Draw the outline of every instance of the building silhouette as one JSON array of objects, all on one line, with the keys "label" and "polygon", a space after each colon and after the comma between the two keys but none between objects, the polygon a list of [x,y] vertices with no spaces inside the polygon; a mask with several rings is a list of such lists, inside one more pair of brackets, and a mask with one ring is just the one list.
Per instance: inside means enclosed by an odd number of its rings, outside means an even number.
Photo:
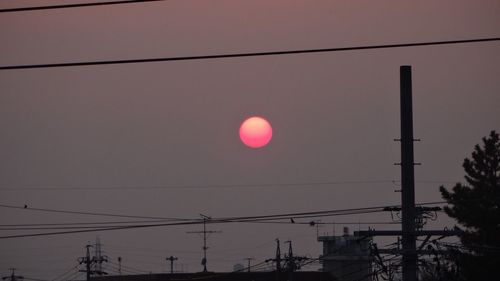
[{"label": "building silhouette", "polygon": [[323,253],[321,257],[324,272],[330,273],[335,279],[345,281],[367,281],[372,280],[373,273],[372,270],[372,264],[373,258],[370,254],[370,246],[371,238],[362,237],[360,236],[350,235],[347,227],[345,227],[343,236],[319,236],[317,240],[323,243]]}]

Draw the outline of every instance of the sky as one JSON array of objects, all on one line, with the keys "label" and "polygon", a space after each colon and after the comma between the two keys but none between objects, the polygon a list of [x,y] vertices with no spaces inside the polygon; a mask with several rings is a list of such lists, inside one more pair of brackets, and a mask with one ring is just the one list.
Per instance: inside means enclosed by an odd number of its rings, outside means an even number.
[{"label": "sky", "polygon": [[[500,130],[500,42],[261,57],[22,70],[0,70],[0,204],[38,208],[145,216],[184,218],[246,216],[391,205],[400,203],[400,167],[394,165],[400,159],[399,134],[399,66],[412,65],[414,135],[422,141],[415,143],[415,160],[423,164],[415,168],[417,202],[440,202],[439,185],[449,187],[463,179],[462,161],[490,130]],[[324,48],[500,37],[500,1],[284,1],[174,0],[161,2],[0,14],[0,66],[8,65],[203,55]],[[77,265],[77,258],[84,255],[85,245],[100,237],[104,253],[115,262],[120,255],[124,265],[148,272],[165,272],[168,268],[165,258],[171,255],[179,257],[175,269],[193,272],[201,270],[201,236],[185,232],[202,230],[200,225],[7,239],[0,239],[0,275],[7,275],[11,266],[27,277],[51,280]],[[245,258],[254,257],[256,263],[274,256],[276,238],[293,241],[295,253],[317,258],[322,248],[316,240],[317,233],[339,234],[346,224],[353,230],[366,229],[369,225],[344,223],[391,221],[390,213],[320,218],[324,222],[337,222],[317,229],[302,224],[231,224],[209,225],[209,229],[223,231],[209,237],[208,268],[215,271],[230,271],[236,263],[246,264]],[[117,219],[103,217],[39,212],[33,210],[1,208],[0,225],[15,224],[112,221]],[[242,144],[237,133],[242,121],[253,114],[267,118],[273,127],[273,139],[264,149],[250,149]],[[1,1],[0,8],[53,4],[73,1]],[[441,213],[437,221],[428,223],[429,230],[453,226],[455,222]],[[377,229],[395,229],[396,225],[373,225]],[[22,233],[1,229],[1,236]]]}]

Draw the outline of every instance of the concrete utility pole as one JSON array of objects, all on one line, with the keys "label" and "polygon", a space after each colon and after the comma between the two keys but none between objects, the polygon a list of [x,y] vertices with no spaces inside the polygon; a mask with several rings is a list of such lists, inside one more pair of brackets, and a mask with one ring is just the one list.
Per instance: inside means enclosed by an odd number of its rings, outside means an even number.
[{"label": "concrete utility pole", "polygon": [[168,261],[170,261],[170,273],[173,274],[173,264],[175,260],[178,260],[178,258],[173,256],[171,256],[165,259]]},{"label": "concrete utility pole", "polygon": [[7,280],[12,281],[23,280],[24,278],[23,276],[15,275],[15,272],[16,268],[10,268],[8,269],[12,271],[10,276],[6,276],[2,277],[2,280]]},{"label": "concrete utility pole", "polygon": [[276,265],[276,270],[278,273],[281,272],[281,257],[280,244],[280,240],[278,239],[276,239],[277,246],[276,251],[276,255],[275,259]]},{"label": "concrete utility pole", "polygon": [[402,206],[402,244],[403,252],[402,259],[403,281],[417,281],[417,259],[415,229],[415,207],[414,184],[414,153],[413,144],[414,140],[413,135],[412,102],[412,89],[411,66],[400,66],[400,95],[401,117],[401,182],[402,186],[401,190]]},{"label": "concrete utility pole", "polygon": [[[414,157],[413,142],[416,141],[413,137],[412,98],[412,89],[411,66],[400,66],[400,97],[401,139],[397,140],[401,142],[401,193],[402,231],[392,230],[378,231],[372,230],[355,232],[355,235],[362,236],[402,236],[402,250],[397,249],[387,251],[379,250],[380,253],[402,254],[402,259],[403,281],[418,281],[417,269],[418,255],[426,253],[423,247],[431,236],[455,236],[461,233],[456,230],[417,230],[416,223],[417,218],[421,219],[421,216],[424,211],[432,211],[433,208],[415,207],[414,164]],[[420,246],[418,250],[416,248],[416,236],[428,236]],[[399,208],[385,208],[389,211]]]},{"label": "concrete utility pole", "polygon": [[[417,281],[417,262],[416,239],[416,235],[428,235],[428,233],[417,233],[415,225],[416,218],[414,188],[414,155],[413,144],[414,140],[413,135],[412,102],[412,89],[411,66],[400,66],[400,101],[401,137],[399,140],[401,143],[401,195],[402,231],[358,231],[358,235],[376,236],[391,235],[402,235],[402,261],[403,281]],[[449,233],[439,232],[438,233],[445,235]]]},{"label": "concrete utility pole", "polygon": [[122,257],[118,257],[118,264],[119,266],[118,271],[119,275],[122,275],[122,267],[121,263],[122,261]]},{"label": "concrete utility pole", "polygon": [[247,273],[248,272],[252,271],[250,270],[251,268],[251,261],[255,259],[253,258],[249,258],[251,257],[247,258],[246,259],[248,263],[247,269]]},{"label": "concrete utility pole", "polygon": [[280,281],[281,277],[281,257],[280,244],[280,240],[278,239],[276,239],[277,246],[276,251],[276,256],[274,260],[276,263],[276,281]]},{"label": "concrete utility pole", "polygon": [[186,233],[195,234],[203,234],[203,248],[202,246],[203,252],[203,258],[201,263],[204,267],[203,272],[207,272],[207,252],[208,248],[207,245],[207,241],[208,235],[215,233],[221,233],[221,231],[207,231],[206,228],[206,224],[207,220],[211,220],[211,217],[201,214],[200,215],[203,219],[203,231],[198,231],[188,232]]},{"label": "concrete utility pole", "polygon": [[295,260],[293,255],[292,242],[291,240],[287,241],[284,242],[289,244],[289,248],[288,255],[286,258],[286,262],[288,275],[288,281],[293,281],[293,272],[295,271],[296,267]]},{"label": "concrete utility pole", "polygon": [[[96,247],[98,250],[94,253],[98,256],[91,256],[90,249],[93,245],[86,245],[86,257],[80,257],[76,260],[81,264],[85,264],[85,270],[79,270],[79,272],[86,272],[86,280],[89,281],[92,275],[103,275],[108,274],[102,270],[102,262],[108,262],[107,256],[101,255],[101,245],[99,240],[97,240]],[[121,272],[121,258],[119,258],[120,266],[120,274]],[[96,264],[93,270],[92,268],[92,264]]]},{"label": "concrete utility pole", "polygon": [[90,281],[91,273],[91,265],[93,262],[93,260],[90,255],[90,248],[93,246],[89,245],[86,245],[86,255],[87,256],[78,258],[78,262],[81,264],[85,264],[86,265],[86,269],[84,270],[79,270],[79,272],[86,272],[86,280],[89,281]]},{"label": "concrete utility pole", "polygon": [[276,263],[276,269],[275,280],[278,281],[280,280],[281,270],[281,256],[280,245],[280,241],[281,240],[277,239],[275,240],[277,244],[275,258],[273,258],[265,260],[266,263],[272,261]]}]

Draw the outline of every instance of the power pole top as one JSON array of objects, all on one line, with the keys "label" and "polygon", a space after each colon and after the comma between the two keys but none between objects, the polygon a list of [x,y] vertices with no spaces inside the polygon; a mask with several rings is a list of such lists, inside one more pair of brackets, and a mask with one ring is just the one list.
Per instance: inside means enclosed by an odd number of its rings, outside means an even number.
[{"label": "power pole top", "polygon": [[169,256],[171,257],[167,257],[166,260],[169,261],[170,261],[170,273],[173,274],[173,264],[175,260],[178,260],[178,258],[173,256]]}]

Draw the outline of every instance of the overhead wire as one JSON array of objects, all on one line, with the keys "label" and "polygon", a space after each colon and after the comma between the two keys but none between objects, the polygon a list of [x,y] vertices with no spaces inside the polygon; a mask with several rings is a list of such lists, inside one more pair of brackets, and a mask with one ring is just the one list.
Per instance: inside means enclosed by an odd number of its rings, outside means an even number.
[{"label": "overhead wire", "polygon": [[[146,223],[151,223],[158,222],[164,220],[147,220],[143,221],[131,221],[111,222],[81,222],[79,223],[75,222],[53,223],[44,223],[22,224],[0,224],[0,230],[8,230],[37,229],[40,227],[50,227],[54,229],[60,229],[60,227],[79,225],[83,226],[84,228],[88,226],[103,225],[123,224]],[[295,222],[287,221],[264,221],[261,223],[280,224],[285,224],[308,225],[312,226],[321,225],[385,225],[400,224],[399,222],[389,221],[385,222],[377,221],[371,222],[367,221],[351,222],[334,222],[330,223],[314,222],[303,222],[293,221]]]},{"label": "overhead wire", "polygon": [[114,214],[108,213],[90,212],[76,211],[64,210],[54,209],[42,208],[38,208],[26,206],[18,206],[14,205],[0,204],[0,207],[3,208],[17,209],[33,211],[47,212],[56,213],[73,214],[78,215],[99,216],[110,217],[133,218],[142,219],[149,219],[168,220],[172,220],[177,221],[182,220],[186,220],[188,219],[174,218],[165,217],[145,216],[136,216],[132,215]]},{"label": "overhead wire", "polygon": [[52,279],[52,281],[58,281],[59,279],[63,280],[65,276],[69,274],[75,270],[77,270],[78,266],[79,265],[77,265],[73,267],[61,274]]},{"label": "overhead wire", "polygon": [[25,280],[40,281],[50,281],[45,279],[40,279],[34,278],[23,276],[22,280],[23,279]]},{"label": "overhead wire", "polygon": [[[6,204],[0,204],[0,208],[4,208],[17,209],[25,211],[35,211],[56,213],[69,214],[82,215],[97,216],[112,217],[135,218],[182,221],[202,221],[201,219],[177,218],[154,216],[145,216],[121,214],[108,213],[92,212],[68,210],[45,208],[38,208],[26,206],[21,206]],[[269,218],[288,217],[296,215],[296,216],[303,215],[311,215],[329,213],[349,212],[358,211],[363,211],[376,210],[389,207],[401,207],[397,204],[392,205],[388,205],[371,207],[355,208],[320,211],[280,214],[266,215],[254,216],[232,217],[228,217],[220,218],[221,220],[240,219]],[[447,201],[437,201],[435,202],[429,202],[417,203],[416,206],[432,205],[445,204]]]},{"label": "overhead wire", "polygon": [[62,281],[73,280],[77,280],[76,278],[84,274],[84,272],[78,271],[77,271],[72,274],[68,276],[63,279],[60,280]]},{"label": "overhead wire", "polygon": [[461,243],[455,243],[449,242],[439,241],[436,239],[430,242],[432,243],[446,247],[459,249],[464,250],[472,250],[472,251],[488,253],[490,252],[495,253],[500,253],[500,247],[493,246],[487,245],[481,245],[475,244],[465,245]]},{"label": "overhead wire", "polygon": [[64,191],[77,190],[96,190],[100,191],[105,190],[132,190],[159,189],[157,190],[166,189],[200,189],[231,188],[264,188],[287,187],[306,187],[317,186],[340,185],[363,184],[386,183],[394,182],[394,180],[347,180],[345,181],[333,181],[311,182],[283,183],[241,184],[211,184],[189,185],[168,185],[146,186],[79,186],[75,187],[67,186],[54,186],[22,187],[0,187],[0,191],[26,191],[49,190],[60,190]]},{"label": "overhead wire", "polygon": [[[385,206],[366,207],[360,208],[354,208],[342,209],[323,211],[318,211],[295,213],[290,213],[270,215],[253,216],[243,217],[232,217],[220,218],[220,220],[228,220],[235,219],[233,220],[254,219],[277,218],[282,217],[287,218],[306,217],[312,215],[312,216],[316,215],[320,215],[328,213],[335,214],[358,214],[355,212],[377,212],[384,208],[391,207],[400,207],[400,205],[396,204],[395,205]],[[436,202],[432,202],[416,203],[415,206],[431,205],[442,204],[447,203],[444,201],[438,201]]]},{"label": "overhead wire", "polygon": [[381,49],[429,46],[472,43],[500,41],[500,37],[492,37],[488,38],[482,38],[455,40],[418,42],[375,45],[369,45],[345,47],[326,48],[277,51],[252,52],[242,53],[221,54],[207,55],[179,56],[171,57],[143,58],[135,59],[113,60],[88,61],[36,64],[10,65],[0,66],[0,70],[14,70],[29,69],[50,68],[73,67],[108,65],[133,64],[144,63],[151,63],[177,61],[201,60],[258,57],[267,56],[290,55],[304,54],[323,53],[351,51]]},{"label": "overhead wire", "polygon": [[[131,273],[138,274],[149,273],[149,271],[132,267],[127,265],[124,265],[122,262],[121,267],[122,271],[130,272]],[[113,261],[108,261],[107,265],[108,264],[110,264],[116,267],[120,266],[120,265]]]},{"label": "overhead wire", "polygon": [[162,221],[167,221],[169,220],[158,219],[156,220],[141,220],[119,221],[115,221],[93,222],[72,222],[50,223],[36,223],[14,224],[0,224],[0,228],[7,227],[34,227],[41,226],[39,227],[46,226],[59,226],[82,225],[108,225],[112,224],[143,223],[150,223]]},{"label": "overhead wire", "polygon": [[177,226],[182,225],[197,224],[194,222],[187,222],[183,223],[173,223],[169,224],[169,223],[158,224],[152,225],[153,224],[145,225],[124,226],[108,227],[94,228],[90,229],[70,230],[66,231],[48,232],[39,233],[23,234],[14,235],[0,236],[0,239],[18,238],[25,237],[48,236],[54,235],[71,234],[79,233],[94,232],[117,230],[131,229],[138,228],[146,228],[164,226]]},{"label": "overhead wire", "polygon": [[[10,235],[0,236],[0,239],[18,238],[25,237],[43,236],[54,235],[69,234],[89,232],[118,230],[170,226],[179,226],[192,225],[206,223],[222,223],[249,222],[275,220],[281,219],[302,218],[345,215],[360,214],[379,212],[384,212],[384,208],[388,206],[380,206],[376,207],[354,208],[349,209],[321,211],[294,213],[292,213],[269,215],[238,217],[216,218],[208,220],[202,219],[194,219],[183,221],[160,223],[152,224],[130,225],[120,226],[98,227],[90,229],[84,229],[48,232]],[[424,203],[420,203],[417,205],[423,205],[440,204],[444,202],[428,202]]]},{"label": "overhead wire", "polygon": [[0,9],[0,13],[26,12],[27,11],[51,10],[57,9],[80,8],[84,7],[103,6],[117,5],[128,4],[140,3],[151,2],[161,2],[167,0],[122,0],[118,1],[113,1],[97,2],[85,3],[63,4],[57,5],[35,6],[22,7],[8,8]]}]

